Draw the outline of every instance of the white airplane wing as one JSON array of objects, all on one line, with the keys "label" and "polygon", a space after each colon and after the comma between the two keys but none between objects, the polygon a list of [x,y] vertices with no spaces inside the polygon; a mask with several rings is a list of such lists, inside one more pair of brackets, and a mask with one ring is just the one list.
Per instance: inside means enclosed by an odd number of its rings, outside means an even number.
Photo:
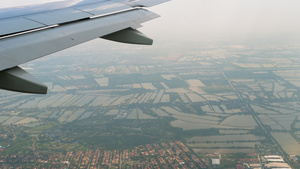
[{"label": "white airplane wing", "polygon": [[0,9],[0,89],[29,93],[47,94],[47,87],[39,82],[27,72],[17,66],[30,61],[62,50],[94,39],[101,38],[125,43],[151,45],[154,41],[135,29],[141,28],[142,23],[159,17],[158,15],[145,9],[145,7],[150,7],[167,1],[169,0],[70,0],[66,1],[50,3],[39,5],[16,8]]}]

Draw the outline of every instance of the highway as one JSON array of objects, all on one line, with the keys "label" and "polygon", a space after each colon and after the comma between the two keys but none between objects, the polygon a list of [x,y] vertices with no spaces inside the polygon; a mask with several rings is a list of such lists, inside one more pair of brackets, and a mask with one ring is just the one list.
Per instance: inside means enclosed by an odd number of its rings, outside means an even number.
[{"label": "highway", "polygon": [[244,103],[247,109],[254,119],[258,125],[258,126],[264,130],[265,134],[266,137],[271,138],[272,142],[279,147],[279,149],[286,162],[290,165],[289,159],[289,155],[286,153],[285,152],[282,148],[267,129],[264,126],[260,120],[257,116],[257,115],[249,103],[250,102],[245,101],[241,95],[241,94],[235,87],[232,83],[232,81],[226,76],[222,70],[220,70],[220,71],[223,76],[227,81],[228,83],[234,91],[238,97],[241,102]]}]

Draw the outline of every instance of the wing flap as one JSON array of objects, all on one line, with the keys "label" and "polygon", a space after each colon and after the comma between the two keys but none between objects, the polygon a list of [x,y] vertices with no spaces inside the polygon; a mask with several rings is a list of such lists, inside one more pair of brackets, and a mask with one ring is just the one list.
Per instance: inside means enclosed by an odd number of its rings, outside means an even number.
[{"label": "wing flap", "polygon": [[121,11],[125,10],[132,9],[132,7],[121,3],[111,2],[112,1],[107,1],[105,2],[98,3],[95,5],[96,4],[81,5],[83,6],[74,7],[74,8],[85,12],[90,13],[96,16],[99,16],[113,13],[117,11]]},{"label": "wing flap", "polygon": [[0,31],[0,36],[5,35],[7,35],[24,31],[25,30],[30,30],[40,28],[46,26],[42,24],[34,21],[23,18],[11,18],[13,19],[1,20],[0,21],[1,28]]},{"label": "wing flap", "polygon": [[0,89],[3,89],[12,91],[28,93],[41,94],[46,94],[47,92],[47,86],[46,86],[41,83],[35,78],[30,74],[24,70],[18,67],[14,67],[14,68],[6,70],[0,72]]},{"label": "wing flap", "polygon": [[41,13],[32,15],[25,16],[25,18],[41,23],[48,26],[69,22],[70,22],[82,19],[88,18],[92,16],[94,16],[90,14],[79,10],[68,8],[66,9],[58,10]]}]

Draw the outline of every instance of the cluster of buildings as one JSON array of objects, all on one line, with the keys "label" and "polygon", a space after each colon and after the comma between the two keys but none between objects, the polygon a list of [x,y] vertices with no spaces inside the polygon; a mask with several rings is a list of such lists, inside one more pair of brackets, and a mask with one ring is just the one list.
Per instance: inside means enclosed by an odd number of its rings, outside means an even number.
[{"label": "cluster of buildings", "polygon": [[259,158],[246,158],[244,159],[240,158],[237,163],[239,164],[236,165],[236,169],[262,169],[262,166],[260,162]]},{"label": "cluster of buildings", "polygon": [[18,168],[22,167],[52,168],[88,168],[92,169],[101,168],[119,168],[123,167],[140,169],[139,168],[179,168],[209,168],[212,164],[209,159],[200,159],[191,151],[188,148],[185,144],[180,141],[172,141],[168,142],[142,145],[130,150],[129,149],[119,150],[100,150],[72,151],[67,151],[66,153],[52,154],[41,152],[28,155],[22,155],[0,156],[0,168]]},{"label": "cluster of buildings", "polygon": [[269,156],[265,156],[261,157],[262,161],[263,162],[266,169],[271,169],[276,168],[276,169],[280,168],[291,169],[291,168],[285,161],[282,156],[274,155],[267,155]]},{"label": "cluster of buildings", "polygon": [[254,158],[238,159],[238,164],[236,165],[236,169],[292,169],[289,164],[287,164],[282,156],[276,155],[265,155],[267,156],[262,156],[259,158]]},{"label": "cluster of buildings", "polygon": [[[145,157],[149,156],[150,154],[150,159],[149,157],[144,160],[143,160],[139,163],[134,164],[129,167],[132,168],[207,168],[208,164],[201,160],[180,141],[176,141],[172,142],[166,143],[161,143],[161,145],[157,144],[155,144],[143,146],[138,147],[141,155]],[[151,158],[153,157],[158,157],[156,158]]]}]

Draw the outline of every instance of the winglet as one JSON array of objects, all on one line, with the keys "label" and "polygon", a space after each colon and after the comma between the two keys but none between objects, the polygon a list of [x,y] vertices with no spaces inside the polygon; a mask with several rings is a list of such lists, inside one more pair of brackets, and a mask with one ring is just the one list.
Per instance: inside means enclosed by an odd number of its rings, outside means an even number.
[{"label": "winglet", "polygon": [[35,78],[30,74],[24,70],[19,67],[13,67],[15,68],[8,69],[0,72],[0,88],[3,89],[12,91],[28,93],[41,94],[46,94],[47,92],[47,86],[46,86],[42,84]]}]

